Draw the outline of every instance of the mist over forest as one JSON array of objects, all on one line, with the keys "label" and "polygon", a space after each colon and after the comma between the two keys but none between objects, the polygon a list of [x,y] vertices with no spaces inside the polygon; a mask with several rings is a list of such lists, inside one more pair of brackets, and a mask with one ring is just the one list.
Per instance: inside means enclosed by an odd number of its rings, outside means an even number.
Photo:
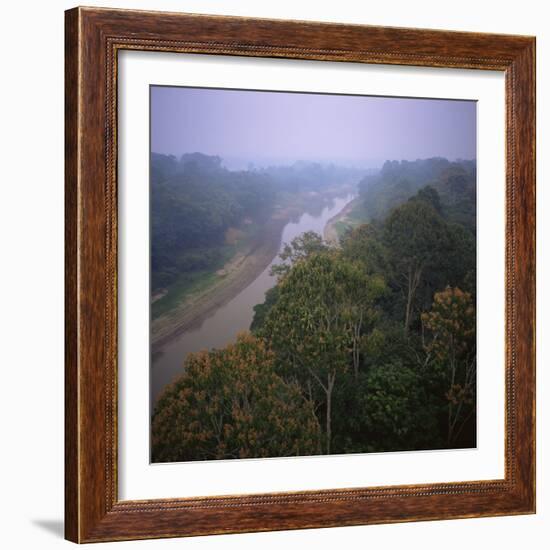
[{"label": "mist over forest", "polygon": [[[251,324],[224,347],[203,350],[181,357],[181,373],[166,387],[156,403],[152,424],[152,458],[154,462],[471,447],[476,445],[476,353],[475,342],[476,264],[476,160],[449,160],[439,157],[410,161],[388,160],[377,170],[301,161],[286,165],[260,167],[251,163],[248,170],[228,170],[221,157],[195,153],[174,156],[151,154],[151,254],[153,339],[156,323],[164,331],[177,316],[178,303],[188,303],[187,312],[207,302],[208,288],[234,289],[236,277],[257,276],[253,269],[247,272],[247,260],[262,258],[267,266],[278,249],[279,253],[271,268],[272,283],[254,309]],[[282,229],[308,212],[315,216],[343,194],[353,197],[344,210],[326,223],[334,238],[327,241],[328,232],[305,231],[279,249]]]}]

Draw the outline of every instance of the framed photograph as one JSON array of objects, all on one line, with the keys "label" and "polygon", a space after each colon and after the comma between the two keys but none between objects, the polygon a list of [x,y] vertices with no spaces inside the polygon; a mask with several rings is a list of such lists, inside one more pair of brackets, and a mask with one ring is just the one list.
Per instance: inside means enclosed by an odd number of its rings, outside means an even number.
[{"label": "framed photograph", "polygon": [[66,13],[66,538],[74,543],[535,513],[535,41],[534,37],[75,7]]}]

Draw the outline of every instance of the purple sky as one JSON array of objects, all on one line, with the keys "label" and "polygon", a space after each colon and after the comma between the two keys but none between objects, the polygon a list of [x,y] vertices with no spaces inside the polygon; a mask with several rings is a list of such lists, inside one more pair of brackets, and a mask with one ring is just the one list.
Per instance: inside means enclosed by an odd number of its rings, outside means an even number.
[{"label": "purple sky", "polygon": [[293,93],[151,86],[151,147],[153,152],[178,155],[183,153],[198,152],[220,156],[229,164],[291,162],[295,160],[310,160],[344,162],[365,166],[375,166],[387,159],[398,160],[441,156],[453,160],[457,158],[472,159],[476,157],[476,102],[462,101]]}]

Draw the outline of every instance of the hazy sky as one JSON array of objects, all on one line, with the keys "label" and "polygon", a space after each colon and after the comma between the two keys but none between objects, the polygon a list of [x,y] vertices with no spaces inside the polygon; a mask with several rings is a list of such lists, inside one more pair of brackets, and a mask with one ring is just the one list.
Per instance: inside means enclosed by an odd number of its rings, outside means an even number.
[{"label": "hazy sky", "polygon": [[193,152],[218,155],[227,160],[235,159],[260,163],[274,161],[311,160],[349,162],[368,166],[388,159],[397,160],[435,157],[473,159],[476,155],[476,103],[471,101],[436,100],[300,93],[227,90],[153,86],[151,90],[151,147],[153,152],[178,155]]}]

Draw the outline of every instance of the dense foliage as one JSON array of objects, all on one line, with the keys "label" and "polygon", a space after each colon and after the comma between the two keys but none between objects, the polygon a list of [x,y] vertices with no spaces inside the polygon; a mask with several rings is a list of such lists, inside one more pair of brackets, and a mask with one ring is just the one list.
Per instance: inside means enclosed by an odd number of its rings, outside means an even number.
[{"label": "dense foliage", "polygon": [[[427,186],[431,189],[423,192],[424,197],[442,215],[450,221],[459,223],[469,230],[475,233],[476,219],[476,161],[459,161],[451,162],[442,157],[415,161],[386,161],[378,174],[366,176],[360,183],[360,192],[365,212],[369,220],[384,219],[391,210],[403,203]],[[437,193],[437,199],[433,192]]]},{"label": "dense foliage", "polygon": [[242,225],[244,219],[251,221],[264,219],[272,207],[274,198],[273,185],[267,176],[250,172],[232,172],[222,167],[220,158],[195,153],[184,155],[177,161],[175,157],[153,154],[151,165],[151,265],[153,289],[164,288],[174,282],[176,278],[194,271],[216,267],[223,256],[224,248],[228,243],[228,229]]},{"label": "dense foliage", "polygon": [[412,163],[386,163],[378,179],[362,182],[362,199],[372,201],[369,220],[345,233],[339,247],[330,246],[314,233],[305,233],[286,245],[274,270],[278,282],[266,295],[265,303],[256,305],[251,335],[241,335],[237,343],[221,350],[188,356],[182,376],[160,398],[153,418],[153,460],[167,460],[407,450],[470,447],[476,444],[475,237],[475,163],[469,162],[451,163],[442,158]]},{"label": "dense foliage", "polygon": [[368,276],[358,263],[342,262],[336,252],[329,250],[323,253],[313,252],[306,258],[296,262],[279,284],[278,299],[269,312],[260,333],[270,344],[275,352],[278,369],[286,379],[294,381],[306,390],[306,396],[325,410],[324,423],[326,437],[325,446],[327,454],[331,452],[332,432],[332,405],[335,385],[352,370],[357,379],[363,336],[376,320],[375,302],[384,293],[385,285],[381,278]]},{"label": "dense foliage", "polygon": [[299,386],[285,381],[276,373],[273,354],[264,341],[247,334],[241,334],[235,343],[222,350],[192,354],[185,360],[185,374],[168,387],[159,401],[153,423],[152,453],[155,461],[179,461],[203,459],[245,458],[319,453],[320,431],[311,403],[303,398]]}]

